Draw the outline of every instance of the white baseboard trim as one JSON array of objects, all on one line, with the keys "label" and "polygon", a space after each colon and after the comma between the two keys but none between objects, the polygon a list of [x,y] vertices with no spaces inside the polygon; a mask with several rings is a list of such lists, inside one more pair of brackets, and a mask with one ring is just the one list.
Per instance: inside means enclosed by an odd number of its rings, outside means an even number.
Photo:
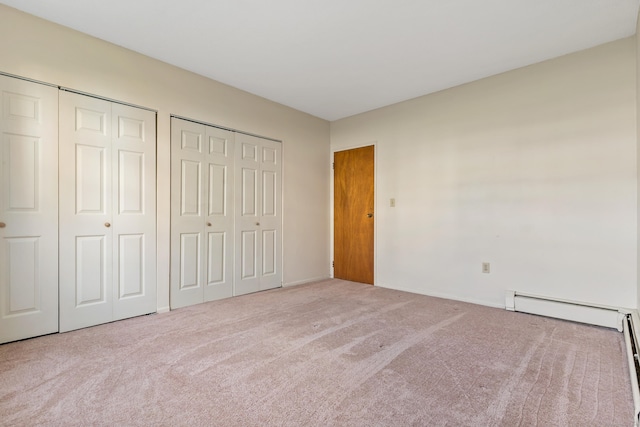
[{"label": "white baseboard trim", "polygon": [[383,288],[396,290],[411,293],[445,299],[469,303],[485,306],[496,308],[500,308],[505,309],[504,305],[494,303],[489,301],[470,298],[466,298],[460,297],[456,295],[444,293],[419,291],[419,290],[383,284],[376,283],[375,286]]},{"label": "white baseboard trim", "polygon": [[157,312],[158,314],[167,313],[170,311],[170,307],[166,306],[168,307],[162,307],[157,309]]},{"label": "white baseboard trim", "polygon": [[328,276],[318,276],[320,277],[306,279],[292,282],[283,283],[282,287],[289,287],[306,284],[321,281],[330,279],[331,277],[327,275]]}]

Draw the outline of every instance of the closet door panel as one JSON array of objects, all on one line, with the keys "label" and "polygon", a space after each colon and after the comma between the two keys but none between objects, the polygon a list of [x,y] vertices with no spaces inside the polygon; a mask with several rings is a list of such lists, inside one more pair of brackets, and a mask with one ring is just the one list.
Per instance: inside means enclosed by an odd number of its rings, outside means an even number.
[{"label": "closet door panel", "polygon": [[118,236],[118,292],[115,297],[119,301],[126,301],[133,298],[143,298],[149,294],[149,287],[146,282],[147,276],[147,269],[145,263],[145,255],[147,254],[144,234],[122,234]]},{"label": "closet door panel", "polygon": [[262,250],[261,252],[262,238],[260,225],[261,217],[260,210],[262,178],[260,171],[259,152],[261,139],[243,134],[238,134],[236,141],[238,152],[236,158],[236,180],[237,184],[236,195],[237,214],[236,219],[236,279],[234,285],[234,295],[240,295],[260,291],[260,273]]},{"label": "closet door panel", "polygon": [[172,234],[171,251],[171,307],[175,308],[232,296],[233,278],[233,232],[234,211],[233,204],[234,136],[232,132],[184,120],[172,118],[172,185],[171,204],[172,208],[171,225]]},{"label": "closet door panel", "polygon": [[155,126],[156,116],[154,112],[114,103],[112,107],[112,175],[114,192],[111,197],[114,201],[113,224],[113,277],[115,282],[113,290],[113,314],[114,320],[155,312],[157,304],[156,289],[156,178],[156,141]]},{"label": "closet door panel", "polygon": [[107,156],[108,147],[89,145],[80,143],[75,146],[75,194],[76,198],[75,203],[76,208],[75,213],[79,215],[87,215],[96,214],[107,215],[108,194],[106,193],[109,189],[108,185],[105,181],[108,174],[106,170]]},{"label": "closet door panel", "polygon": [[56,88],[0,75],[0,343],[41,335],[58,331],[58,308],[57,303],[58,277],[58,166],[56,160],[58,156],[58,92]]},{"label": "closet door panel", "polygon": [[207,281],[208,285],[214,285],[224,282],[228,273],[226,266],[226,250],[228,245],[226,241],[227,237],[225,232],[208,232],[208,244],[207,251],[208,255],[207,272]]},{"label": "closet door panel", "polygon": [[262,259],[263,259],[262,270],[263,277],[274,276],[277,272],[276,264],[277,260],[277,249],[276,245],[277,239],[277,235],[276,230],[270,229],[262,229],[262,250],[263,254]]},{"label": "closet door panel", "polygon": [[237,246],[236,253],[236,271],[235,294],[239,295],[282,286],[281,257],[282,250],[281,223],[281,143],[252,136],[238,134],[236,141],[238,151],[236,158],[236,180],[237,184],[236,197],[237,204],[236,231]]},{"label": "closet door panel", "polygon": [[171,125],[171,270],[170,301],[171,309],[204,302],[205,272],[202,267],[206,264],[204,245],[206,240],[204,236],[206,187],[203,185],[206,172],[205,156],[206,133],[205,126],[184,120],[172,118]]},{"label": "closet door panel", "polygon": [[60,331],[62,332],[112,321],[113,282],[112,223],[112,182],[111,159],[112,155],[111,140],[111,102],[62,91],[60,97],[60,252],[65,255],[60,258]]},{"label": "closet door panel", "polygon": [[282,233],[281,196],[282,192],[281,171],[281,143],[263,139],[260,146],[260,166],[262,181],[260,200],[261,216],[260,220],[262,236],[261,240],[262,262],[260,272],[260,290],[272,289],[282,286],[281,256],[282,250]]},{"label": "closet door panel", "polygon": [[227,168],[225,165],[221,165],[210,163],[209,165],[208,178],[208,216],[213,217],[220,217],[225,215],[226,207],[226,188],[225,188],[227,172]]},{"label": "closet door panel", "polygon": [[[258,270],[258,232],[255,230],[242,230],[240,238],[241,243],[240,270],[240,279],[246,283],[250,280],[258,278],[257,272]],[[260,289],[257,286],[254,290],[250,290],[247,288],[248,291],[256,291]]]},{"label": "closet door panel", "polygon": [[207,175],[205,184],[206,204],[206,217],[203,225],[206,238],[206,270],[204,296],[204,302],[233,296],[233,240],[228,237],[233,235],[234,219],[233,197],[234,189],[233,181],[234,159],[234,134],[229,131],[207,126],[205,131],[206,139],[206,152],[204,156],[207,167]]},{"label": "closet door panel", "polygon": [[66,331],[150,313],[156,311],[156,157],[155,112],[68,92],[60,92],[61,175],[60,180],[60,249],[66,256],[60,260],[60,330]]},{"label": "closet door panel", "polygon": [[106,239],[102,236],[77,236],[75,250],[75,290],[76,306],[81,307],[107,303],[107,271],[109,267],[107,264],[107,256]]},{"label": "closet door panel", "polygon": [[[179,290],[183,292],[192,289],[197,289],[201,288],[201,246],[202,233],[198,232],[196,233],[181,233],[179,242],[180,258],[179,268],[175,270],[180,271],[179,286]],[[202,302],[203,298],[198,298],[197,302]],[[200,296],[200,292],[197,294]]]},{"label": "closet door panel", "polygon": [[194,218],[198,218],[194,223],[200,223],[202,202],[202,162],[198,160],[181,159],[179,167],[180,169],[180,179],[181,181],[179,189],[180,211],[179,213],[186,221],[188,217]]},{"label": "closet door panel", "polygon": [[276,142],[179,119],[172,118],[172,198],[171,287],[171,307],[175,308],[210,300],[249,293],[281,286],[282,280],[281,263],[281,144]]},{"label": "closet door panel", "polygon": [[58,163],[58,92],[55,88],[0,75],[0,343],[58,332]]},{"label": "closet door panel", "polygon": [[2,103],[0,159],[0,268],[0,343],[58,331],[57,309],[57,291],[57,202],[49,199],[47,192],[57,193],[57,176],[52,176],[58,168],[45,162],[57,153],[56,125],[46,122],[57,120],[57,107],[50,108],[57,97],[54,89],[2,76],[0,83],[2,90]]}]

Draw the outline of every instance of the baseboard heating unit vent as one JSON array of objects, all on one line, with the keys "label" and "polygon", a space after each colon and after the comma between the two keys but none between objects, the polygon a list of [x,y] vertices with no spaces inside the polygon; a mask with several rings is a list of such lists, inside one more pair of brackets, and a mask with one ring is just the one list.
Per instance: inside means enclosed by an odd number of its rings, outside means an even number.
[{"label": "baseboard heating unit vent", "polygon": [[633,324],[639,325],[639,319],[636,312],[633,314],[626,314],[623,323],[623,328],[628,359],[635,411],[634,409],[634,426],[637,427],[640,425],[640,364],[638,349],[639,337]]},{"label": "baseboard heating unit vent", "polygon": [[640,318],[636,310],[632,311],[604,306],[590,305],[582,303],[520,293],[515,291],[507,291],[505,297],[505,306],[507,310],[539,315],[612,328],[624,333],[634,404],[634,427],[640,427],[640,361],[639,357],[640,345]]},{"label": "baseboard heating unit vent", "polygon": [[617,329],[618,331],[622,332],[622,322],[624,315],[616,308],[602,306],[588,305],[583,303],[538,296],[511,291],[507,291],[505,304],[507,310],[533,314],[590,324]]}]

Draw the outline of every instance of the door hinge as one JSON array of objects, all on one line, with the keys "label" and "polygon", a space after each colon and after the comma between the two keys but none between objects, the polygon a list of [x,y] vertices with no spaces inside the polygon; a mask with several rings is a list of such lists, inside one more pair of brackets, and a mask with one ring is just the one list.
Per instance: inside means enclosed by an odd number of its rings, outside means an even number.
[{"label": "door hinge", "polygon": [[332,261],[332,267],[335,267],[335,261]]},{"label": "door hinge", "polygon": [[332,169],[335,169],[335,163],[332,163]]}]

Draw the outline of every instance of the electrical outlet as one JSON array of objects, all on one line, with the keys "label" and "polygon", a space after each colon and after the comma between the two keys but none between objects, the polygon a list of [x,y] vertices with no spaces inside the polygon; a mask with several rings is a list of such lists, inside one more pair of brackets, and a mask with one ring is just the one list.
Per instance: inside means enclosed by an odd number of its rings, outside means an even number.
[{"label": "electrical outlet", "polygon": [[482,265],[482,273],[490,273],[490,263],[488,262],[483,262]]},{"label": "electrical outlet", "polygon": [[396,203],[395,198],[391,198],[390,201],[390,207],[395,207],[396,205]]}]

